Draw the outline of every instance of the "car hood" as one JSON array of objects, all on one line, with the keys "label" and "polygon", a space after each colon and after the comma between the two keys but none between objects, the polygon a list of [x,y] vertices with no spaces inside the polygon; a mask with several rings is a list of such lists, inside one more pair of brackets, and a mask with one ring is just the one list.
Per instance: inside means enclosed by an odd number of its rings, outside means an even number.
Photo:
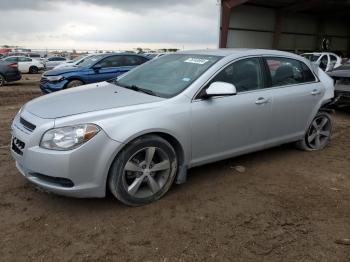
[{"label": "car hood", "polygon": [[153,96],[121,87],[115,85],[107,82],[103,82],[99,83],[81,86],[66,90],[56,92],[35,99],[29,102],[25,106],[25,110],[41,118],[52,119],[89,112],[107,109],[118,108],[162,101],[165,99],[163,98]]},{"label": "car hood", "polygon": [[61,67],[56,69],[50,70],[44,73],[43,76],[55,76],[67,73],[75,72],[80,71],[84,68],[81,67]]}]

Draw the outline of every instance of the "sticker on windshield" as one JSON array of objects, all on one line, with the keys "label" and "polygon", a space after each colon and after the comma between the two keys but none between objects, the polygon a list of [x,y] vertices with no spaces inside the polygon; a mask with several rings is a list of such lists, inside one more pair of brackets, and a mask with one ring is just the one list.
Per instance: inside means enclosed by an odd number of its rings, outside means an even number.
[{"label": "sticker on windshield", "polygon": [[183,62],[189,63],[200,64],[202,65],[209,61],[210,60],[205,59],[193,58],[189,58]]},{"label": "sticker on windshield", "polygon": [[192,79],[186,77],[181,80],[187,82],[188,82]]}]

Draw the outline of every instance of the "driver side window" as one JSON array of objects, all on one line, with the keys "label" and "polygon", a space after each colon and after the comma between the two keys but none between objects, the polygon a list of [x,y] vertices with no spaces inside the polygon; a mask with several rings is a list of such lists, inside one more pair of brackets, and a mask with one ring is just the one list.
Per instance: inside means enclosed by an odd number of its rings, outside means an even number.
[{"label": "driver side window", "polygon": [[98,64],[99,66],[100,64],[102,68],[118,67],[125,66],[125,57],[123,56],[119,56],[120,55],[116,56],[111,56],[104,59],[100,62]]},{"label": "driver side window", "polygon": [[263,81],[261,69],[260,62],[258,58],[246,58],[248,59],[243,59],[233,63],[225,68],[219,73],[210,81],[211,83],[216,82],[226,82],[235,85],[237,93],[242,92],[250,91],[263,88]]}]

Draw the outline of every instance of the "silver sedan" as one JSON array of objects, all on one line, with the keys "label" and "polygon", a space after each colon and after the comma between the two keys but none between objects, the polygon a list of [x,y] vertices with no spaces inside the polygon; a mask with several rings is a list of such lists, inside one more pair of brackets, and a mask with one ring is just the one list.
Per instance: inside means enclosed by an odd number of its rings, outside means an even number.
[{"label": "silver sedan", "polygon": [[329,143],[332,129],[332,120],[326,106],[334,96],[333,81],[322,71],[303,58],[294,54],[271,50],[223,49],[221,50],[189,51],[166,55],[148,62],[117,79],[62,91],[35,99],[25,104],[15,117],[12,126],[12,153],[19,171],[29,181],[42,188],[62,195],[78,197],[104,197],[108,189],[116,198],[128,205],[142,205],[161,198],[174,182],[181,183],[186,182],[187,170],[193,167],[294,141],[298,147],[309,151],[322,149]]}]

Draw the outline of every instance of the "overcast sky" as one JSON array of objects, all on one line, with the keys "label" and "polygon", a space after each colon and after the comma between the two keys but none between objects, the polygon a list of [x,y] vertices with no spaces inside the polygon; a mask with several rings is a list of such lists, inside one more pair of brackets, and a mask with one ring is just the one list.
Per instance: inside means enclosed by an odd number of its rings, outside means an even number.
[{"label": "overcast sky", "polygon": [[54,48],[99,50],[97,49],[117,50],[130,49],[138,47],[161,48],[183,48],[187,49],[206,48],[216,48],[218,34],[217,30],[218,12],[217,0],[0,0],[0,45],[17,45],[29,48]]}]

